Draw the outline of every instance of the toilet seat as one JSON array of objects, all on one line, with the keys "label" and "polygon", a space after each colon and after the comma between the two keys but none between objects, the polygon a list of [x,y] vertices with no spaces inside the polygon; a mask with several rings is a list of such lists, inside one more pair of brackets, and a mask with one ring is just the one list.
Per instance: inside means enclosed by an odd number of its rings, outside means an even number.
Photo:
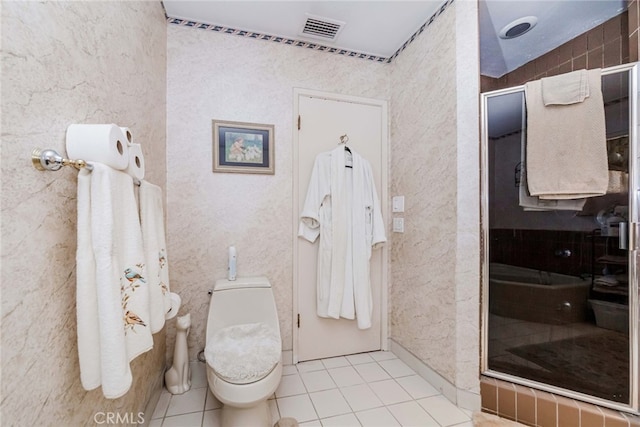
[{"label": "toilet seat", "polygon": [[278,332],[270,326],[263,323],[251,323],[230,326],[216,331],[212,336],[205,349],[205,356],[207,363],[221,379],[234,384],[246,384],[258,381],[268,375],[276,366],[281,358],[281,340]]}]

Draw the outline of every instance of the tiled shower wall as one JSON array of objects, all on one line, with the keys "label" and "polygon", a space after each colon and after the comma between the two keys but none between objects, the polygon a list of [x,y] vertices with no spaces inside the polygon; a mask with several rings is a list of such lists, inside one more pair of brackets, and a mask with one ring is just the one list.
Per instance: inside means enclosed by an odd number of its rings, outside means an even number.
[{"label": "tiled shower wall", "polygon": [[494,262],[523,267],[544,271],[586,277],[600,268],[592,262],[606,253],[618,255],[616,248],[618,237],[614,236],[608,237],[601,237],[598,231],[590,232],[555,230],[492,229],[490,233],[490,262]]}]

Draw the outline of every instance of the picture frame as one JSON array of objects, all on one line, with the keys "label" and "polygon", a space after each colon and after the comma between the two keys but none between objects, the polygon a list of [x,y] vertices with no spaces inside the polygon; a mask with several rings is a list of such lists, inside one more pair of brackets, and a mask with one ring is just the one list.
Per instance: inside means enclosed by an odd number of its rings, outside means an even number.
[{"label": "picture frame", "polygon": [[213,172],[261,174],[275,174],[274,137],[274,125],[216,120],[212,120],[213,142]]}]

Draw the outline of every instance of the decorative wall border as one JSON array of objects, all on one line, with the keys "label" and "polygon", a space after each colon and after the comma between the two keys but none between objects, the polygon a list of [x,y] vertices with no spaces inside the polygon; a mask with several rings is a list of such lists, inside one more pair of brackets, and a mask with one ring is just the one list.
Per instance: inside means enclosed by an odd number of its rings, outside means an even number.
[{"label": "decorative wall border", "polygon": [[217,25],[201,23],[194,21],[178,18],[169,17],[165,14],[168,23],[189,27],[213,31],[228,34],[289,45],[352,57],[382,63],[390,63],[430,25],[434,22],[436,18],[444,12],[448,6],[456,0],[445,0],[438,10],[390,57],[384,57],[348,50],[326,46],[321,44],[265,34],[242,30]]}]

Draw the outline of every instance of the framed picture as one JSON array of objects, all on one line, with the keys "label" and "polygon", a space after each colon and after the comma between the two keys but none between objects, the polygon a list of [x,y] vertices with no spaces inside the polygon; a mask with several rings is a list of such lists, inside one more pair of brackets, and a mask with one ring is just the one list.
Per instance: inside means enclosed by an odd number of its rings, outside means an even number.
[{"label": "framed picture", "polygon": [[213,172],[268,174],[274,174],[274,125],[213,120]]}]

